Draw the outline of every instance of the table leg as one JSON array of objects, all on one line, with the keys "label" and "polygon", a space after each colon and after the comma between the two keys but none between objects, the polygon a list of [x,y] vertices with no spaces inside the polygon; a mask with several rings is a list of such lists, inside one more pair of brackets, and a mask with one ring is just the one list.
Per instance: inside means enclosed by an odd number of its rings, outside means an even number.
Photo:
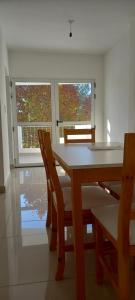
[{"label": "table leg", "polygon": [[82,210],[81,191],[81,187],[79,179],[79,174],[78,170],[73,170],[72,179],[72,196],[73,214],[73,218],[74,238],[74,244],[75,262],[75,266],[76,286],[76,300],[85,300],[85,274],[84,259],[84,255],[83,236],[83,227]]}]

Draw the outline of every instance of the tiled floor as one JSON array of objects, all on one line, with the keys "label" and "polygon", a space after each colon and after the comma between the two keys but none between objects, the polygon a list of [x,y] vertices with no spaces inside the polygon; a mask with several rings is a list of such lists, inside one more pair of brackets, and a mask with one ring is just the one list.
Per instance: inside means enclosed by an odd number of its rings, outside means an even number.
[{"label": "tiled floor", "polygon": [[[41,167],[33,168],[19,168],[11,171],[11,177],[9,186],[6,194],[0,194],[0,300],[7,300],[71,300],[75,299],[74,272],[74,258],[73,253],[68,253],[66,256],[66,264],[64,281],[56,282],[55,280],[56,260],[56,252],[50,252],[48,246],[49,228],[47,232],[45,225],[47,204],[46,201],[46,189],[44,169]],[[108,300],[112,300],[116,299],[116,295],[114,294],[113,290],[109,284],[105,283],[101,286],[97,286],[95,282],[95,277],[94,256],[93,251],[85,251],[86,267],[86,287],[87,299],[96,300],[103,299]],[[71,228],[68,228],[67,236],[72,236]]]}]

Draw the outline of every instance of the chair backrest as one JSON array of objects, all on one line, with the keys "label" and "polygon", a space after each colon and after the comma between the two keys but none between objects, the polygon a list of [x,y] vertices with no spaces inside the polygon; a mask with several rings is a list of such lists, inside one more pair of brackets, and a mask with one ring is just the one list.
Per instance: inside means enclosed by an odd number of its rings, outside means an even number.
[{"label": "chair backrest", "polygon": [[135,176],[135,133],[126,133],[125,135],[124,150],[123,166],[122,175],[122,185],[120,199],[119,211],[118,220],[118,244],[122,251],[123,248],[123,251],[128,251],[129,242],[130,222],[131,220],[135,220],[135,207],[132,206],[134,188]]},{"label": "chair backrest", "polygon": [[42,134],[42,155],[44,158],[46,164],[46,168],[48,173],[48,178],[49,178],[52,189],[56,207],[57,207],[58,214],[60,214],[60,219],[64,218],[64,206],[63,195],[58,175],[56,169],[55,161],[53,155],[51,144],[50,133],[45,131],[41,131],[43,132],[38,134]]},{"label": "chair backrest", "polygon": [[44,139],[43,136],[44,138],[44,133],[46,133],[46,131],[42,129],[38,129],[38,136],[40,148],[43,161],[46,173],[47,179],[49,179],[48,169],[47,164],[47,162],[44,150],[44,145],[45,147],[44,143]]},{"label": "chair backrest", "polygon": [[93,143],[95,142],[95,127],[94,127],[90,129],[72,129],[64,128],[64,143],[90,143],[88,142]]}]

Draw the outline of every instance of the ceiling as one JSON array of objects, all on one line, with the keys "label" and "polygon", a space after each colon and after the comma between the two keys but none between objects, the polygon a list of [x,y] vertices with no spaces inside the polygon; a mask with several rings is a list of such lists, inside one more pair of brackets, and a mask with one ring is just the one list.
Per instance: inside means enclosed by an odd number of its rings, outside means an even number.
[{"label": "ceiling", "polygon": [[[128,25],[131,18],[135,16],[135,0],[22,0],[0,0],[0,25],[2,28],[7,45],[9,49],[37,50],[49,52],[60,52],[96,54],[103,54],[113,46],[124,34],[128,29]],[[73,19],[72,30],[73,35],[71,39],[69,36],[69,29],[70,29],[68,21],[69,19]]]}]

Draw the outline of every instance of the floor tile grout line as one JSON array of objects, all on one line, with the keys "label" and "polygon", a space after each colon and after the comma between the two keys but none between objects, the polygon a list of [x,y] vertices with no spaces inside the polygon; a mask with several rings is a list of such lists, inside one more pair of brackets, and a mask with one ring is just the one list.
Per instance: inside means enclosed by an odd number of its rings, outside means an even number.
[{"label": "floor tile grout line", "polygon": [[74,277],[65,277],[67,278],[63,278],[65,279],[61,281],[57,281],[54,279],[45,280],[35,281],[23,283],[14,284],[10,284],[0,285],[0,289],[10,287],[14,287],[23,286],[28,285],[26,286],[30,285],[44,283],[49,283],[53,282],[58,283],[62,282],[60,283],[70,280],[74,280]]}]

